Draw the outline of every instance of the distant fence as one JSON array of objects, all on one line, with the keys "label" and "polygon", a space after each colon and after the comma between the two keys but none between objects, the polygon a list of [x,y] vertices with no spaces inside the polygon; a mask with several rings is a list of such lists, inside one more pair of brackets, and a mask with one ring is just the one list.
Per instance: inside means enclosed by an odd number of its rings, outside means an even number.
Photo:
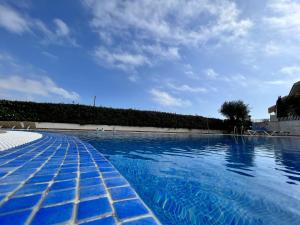
[{"label": "distant fence", "polygon": [[300,120],[300,116],[289,116],[287,117],[280,117],[279,116],[278,121],[287,121]]}]

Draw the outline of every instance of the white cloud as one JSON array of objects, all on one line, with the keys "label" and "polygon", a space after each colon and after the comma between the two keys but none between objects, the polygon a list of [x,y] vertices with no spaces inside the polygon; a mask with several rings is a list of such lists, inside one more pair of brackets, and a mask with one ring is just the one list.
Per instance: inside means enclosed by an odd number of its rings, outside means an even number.
[{"label": "white cloud", "polygon": [[264,83],[271,85],[281,85],[279,86],[283,85],[286,85],[290,83],[291,82],[287,82],[287,80],[269,80],[271,81],[267,81]]},{"label": "white cloud", "polygon": [[150,92],[154,101],[163,106],[170,107],[183,107],[190,106],[191,104],[191,102],[187,100],[184,100],[180,98],[177,98],[164,91],[159,90],[155,89],[152,89]]},{"label": "white cloud", "polygon": [[28,33],[33,33],[41,38],[43,43],[60,44],[68,43],[74,46],[78,46],[75,39],[71,37],[71,33],[70,29],[66,23],[62,20],[58,18],[54,18],[53,22],[55,26],[55,30],[50,29],[45,23],[38,19],[26,16],[9,6],[0,4],[0,26],[9,31],[13,33],[19,34]]},{"label": "white cloud", "polygon": [[[263,82],[264,84],[269,85],[273,88],[273,86],[280,87],[284,87],[288,89],[290,89],[295,82],[299,81],[299,79],[277,79],[273,80],[270,80]],[[264,88],[266,87],[261,87]]]},{"label": "white cloud", "polygon": [[213,69],[211,68],[209,68],[204,71],[204,72],[207,78],[211,79],[215,79],[219,76],[217,72]]},{"label": "white cloud", "polygon": [[105,66],[106,65],[113,67],[116,67],[120,69],[127,70],[132,70],[137,67],[148,64],[150,64],[150,63],[147,57],[141,54],[137,54],[126,52],[119,50],[114,52],[102,47],[100,47],[95,50],[94,55],[98,63]]},{"label": "white cloud", "polygon": [[133,74],[132,74],[127,78],[132,82],[137,82],[139,78],[137,75]]},{"label": "white cloud", "polygon": [[0,26],[1,26],[7,30],[14,33],[21,34],[25,32],[30,31],[30,25],[26,20],[26,18],[25,18],[17,12],[11,8],[7,6],[3,5],[0,5]]},{"label": "white cloud", "polygon": [[49,58],[56,60],[58,59],[58,56],[55,55],[47,51],[44,51],[41,53]]},{"label": "white cloud", "polygon": [[199,80],[200,77],[196,75],[194,71],[193,70],[192,66],[189,64],[185,64],[184,67],[184,74],[186,74],[186,76],[190,78],[195,80]]},{"label": "white cloud", "polygon": [[274,56],[279,54],[280,52],[280,47],[277,45],[272,41],[268,43],[267,43],[264,49],[265,54],[269,56]]},{"label": "white cloud", "polygon": [[60,19],[57,18],[53,20],[53,21],[56,26],[56,34],[59,36],[68,36],[70,34],[70,30],[68,26],[65,22]]},{"label": "white cloud", "polygon": [[300,66],[294,65],[292,66],[287,66],[283,67],[279,70],[277,74],[278,78],[276,78],[273,80],[269,80],[265,82],[266,84],[271,85],[290,87],[289,88],[296,82],[299,81],[300,75]]},{"label": "white cloud", "polygon": [[8,62],[12,62],[14,60],[12,56],[8,54],[4,53],[1,53],[0,51],[0,61]]},{"label": "white cloud", "polygon": [[248,80],[244,75],[238,74],[237,75],[233,75],[225,78],[226,80],[227,81],[231,83],[232,82],[233,82],[239,85],[244,87],[248,86],[249,82],[249,78]]},{"label": "white cloud", "polygon": [[60,97],[70,100],[77,100],[79,99],[79,95],[75,92],[71,91],[71,92],[64,89],[64,88],[60,87],[52,80],[48,77],[42,76],[37,79],[25,78],[20,76],[14,75],[12,76],[0,76],[0,91],[7,91],[18,92],[29,96],[36,95],[34,96],[53,97],[57,96]]},{"label": "white cloud", "polygon": [[300,34],[300,13],[299,15],[300,7],[300,3],[299,1],[291,0],[270,0],[269,3],[268,7],[273,15],[265,17],[264,20],[269,26],[279,32],[289,36],[290,37],[294,35],[298,38],[299,38]]},{"label": "white cloud", "polygon": [[[219,0],[214,1],[202,0],[180,1],[164,0],[166,1],[151,0],[125,1],[111,0],[107,1],[87,0],[84,3],[91,9],[94,16],[91,24],[96,28],[105,29],[113,35],[119,32],[123,33],[129,28],[137,29],[139,35],[143,38],[150,37],[163,42],[172,42],[186,44],[197,43],[205,41],[218,35],[239,36],[246,34],[252,23],[246,19],[239,19],[239,11],[234,3],[229,1]],[[199,23],[201,16],[210,15],[212,19],[209,23],[203,24]]]},{"label": "white cloud", "polygon": [[78,45],[74,37],[72,37],[70,28],[69,27],[64,21],[58,18],[52,19],[55,26],[55,29],[52,30],[47,27],[43,22],[39,20],[35,20],[34,27],[34,28],[43,33],[44,38],[43,43],[48,44],[57,44],[61,45],[65,44],[69,44],[73,46],[78,47]]},{"label": "white cloud", "polygon": [[179,49],[176,47],[163,47],[160,45],[137,45],[136,48],[138,48],[139,51],[151,54],[152,55],[155,57],[159,57],[171,60],[172,59],[180,59]]},{"label": "white cloud", "polygon": [[[126,43],[127,48],[121,51],[131,51],[133,49],[148,59],[151,63],[156,62],[158,57],[174,60],[180,58],[180,48],[184,47],[199,46],[211,41],[215,43],[231,41],[246,36],[253,23],[248,19],[241,19],[240,12],[234,2],[226,0],[200,0],[180,1],[166,0],[162,1],[156,0],[136,0],[130,1],[108,0],[101,1],[93,0],[83,0],[84,4],[88,10],[90,10],[93,16],[91,23],[92,27],[113,51],[120,50],[118,45],[122,42]],[[115,67],[120,68],[119,63],[116,63]]]},{"label": "white cloud", "polygon": [[168,83],[168,85],[171,89],[182,92],[200,93],[206,93],[207,91],[207,89],[202,87],[192,87],[186,84],[180,85],[175,85],[171,83]]},{"label": "white cloud", "polygon": [[25,63],[20,61],[16,58],[9,54],[0,52],[0,92],[2,96],[10,96],[9,100],[10,99],[26,100],[33,99],[45,99],[53,101],[68,100],[79,100],[80,96],[76,92],[67,90],[57,84],[49,77],[45,71],[25,62]]},{"label": "white cloud", "polygon": [[280,73],[291,76],[295,76],[299,78],[300,76],[300,66],[298,66],[292,65],[294,66],[289,66],[283,67],[280,69]]}]

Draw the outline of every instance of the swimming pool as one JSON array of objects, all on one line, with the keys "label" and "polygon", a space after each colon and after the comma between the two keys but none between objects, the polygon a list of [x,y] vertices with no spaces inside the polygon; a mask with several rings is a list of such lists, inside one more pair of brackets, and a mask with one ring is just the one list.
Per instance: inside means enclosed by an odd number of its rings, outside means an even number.
[{"label": "swimming pool", "polygon": [[103,132],[99,134],[92,132],[78,132],[73,134],[90,143],[106,156],[132,185],[141,197],[157,216],[163,224],[169,225],[213,224],[300,224],[300,138],[292,137],[273,138],[253,137],[209,136],[194,136],[182,135],[111,133]]}]

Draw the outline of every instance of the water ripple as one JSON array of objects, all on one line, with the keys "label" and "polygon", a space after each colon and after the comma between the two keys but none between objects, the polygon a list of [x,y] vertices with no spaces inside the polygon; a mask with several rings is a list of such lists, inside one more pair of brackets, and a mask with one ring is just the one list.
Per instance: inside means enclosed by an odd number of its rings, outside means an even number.
[{"label": "water ripple", "polygon": [[167,225],[197,225],[201,224],[214,225],[239,225],[286,224],[293,225],[300,224],[300,138],[266,138],[260,137],[234,138],[230,136],[204,136],[153,134],[105,133],[98,134],[94,132],[72,133],[94,145],[98,150],[105,154],[128,180],[163,223]]}]

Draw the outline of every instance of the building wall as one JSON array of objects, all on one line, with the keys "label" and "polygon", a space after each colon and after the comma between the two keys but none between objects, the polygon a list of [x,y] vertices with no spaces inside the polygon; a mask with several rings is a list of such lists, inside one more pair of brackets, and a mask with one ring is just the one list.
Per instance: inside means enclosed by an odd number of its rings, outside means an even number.
[{"label": "building wall", "polygon": [[300,135],[300,120],[291,120],[289,121],[270,121],[267,126],[268,130],[277,131],[288,132],[292,135]]},{"label": "building wall", "polygon": [[188,132],[197,133],[222,133],[222,131],[209,130],[187,129],[178,128],[178,129],[171,128],[167,128],[145,127],[139,127],[121,126],[99,125],[82,125],[78,124],[56,123],[47,123],[43,122],[41,123],[36,123],[36,128],[39,129],[58,129],[79,130],[95,130],[114,131],[118,131],[139,132],[156,132],[177,133],[184,133]]},{"label": "building wall", "polygon": [[37,122],[29,122],[9,121],[0,121],[0,125],[4,128],[12,128],[14,125],[16,129],[22,129],[27,128],[30,123],[30,129],[40,129],[63,130],[93,130],[116,131],[141,132],[153,132],[176,133],[201,133],[220,134],[224,131],[216,130],[211,130],[189,129],[184,129],[180,128],[176,129],[172,128],[167,128],[145,127],[138,127],[120,126],[98,125],[82,125],[78,124],[60,123]]}]

